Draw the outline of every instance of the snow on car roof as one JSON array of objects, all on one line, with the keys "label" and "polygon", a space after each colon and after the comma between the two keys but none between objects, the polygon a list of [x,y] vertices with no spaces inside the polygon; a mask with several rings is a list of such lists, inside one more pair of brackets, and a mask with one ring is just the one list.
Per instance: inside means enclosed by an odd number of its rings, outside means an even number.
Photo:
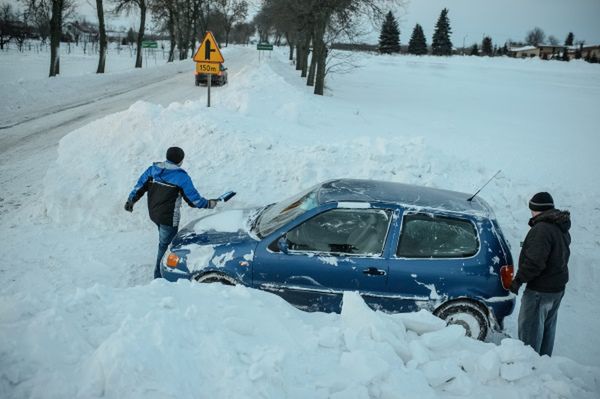
[{"label": "snow on car roof", "polygon": [[335,202],[350,202],[354,201],[361,202],[386,202],[420,208],[440,209],[448,211],[484,215],[489,217],[493,215],[488,205],[478,197],[471,201],[467,201],[472,195],[470,194],[447,190],[408,184],[400,183],[358,179],[339,179],[323,183],[319,190],[318,199],[320,203]]}]

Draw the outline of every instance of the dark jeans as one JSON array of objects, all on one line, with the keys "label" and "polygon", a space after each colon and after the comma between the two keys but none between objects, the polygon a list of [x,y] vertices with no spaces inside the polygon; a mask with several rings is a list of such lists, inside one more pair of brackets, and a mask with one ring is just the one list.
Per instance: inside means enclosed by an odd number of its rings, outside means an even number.
[{"label": "dark jeans", "polygon": [[159,225],[157,224],[159,235],[158,254],[155,268],[154,273],[154,278],[161,278],[160,267],[160,263],[169,245],[178,231],[178,226]]},{"label": "dark jeans", "polygon": [[557,315],[560,304],[564,294],[564,290],[556,293],[548,293],[525,289],[521,302],[521,306],[518,319],[518,331],[519,339],[527,345],[530,345],[538,354],[552,356],[557,320]]}]

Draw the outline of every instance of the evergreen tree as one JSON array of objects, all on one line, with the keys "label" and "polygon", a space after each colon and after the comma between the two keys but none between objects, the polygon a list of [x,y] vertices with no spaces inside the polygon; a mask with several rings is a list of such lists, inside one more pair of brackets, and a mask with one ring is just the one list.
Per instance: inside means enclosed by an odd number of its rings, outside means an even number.
[{"label": "evergreen tree", "polygon": [[574,36],[573,32],[569,32],[567,37],[565,41],[565,46],[572,46],[574,43]]},{"label": "evergreen tree", "polygon": [[452,55],[452,43],[450,39],[451,29],[449,20],[448,15],[448,11],[445,7],[441,13],[439,18],[436,24],[435,31],[433,36],[432,45],[432,55]]},{"label": "evergreen tree", "polygon": [[409,54],[420,55],[425,55],[428,53],[426,39],[422,27],[417,23],[412,33],[411,38],[409,42],[408,49]]},{"label": "evergreen tree", "polygon": [[471,47],[470,55],[473,56],[478,56],[479,54],[479,52],[477,44],[473,44],[472,49]]},{"label": "evergreen tree", "polygon": [[483,40],[482,43],[481,49],[482,51],[482,55],[487,56],[492,56],[494,55],[494,51],[491,38],[486,36]]},{"label": "evergreen tree", "polygon": [[391,11],[386,15],[384,22],[383,22],[379,39],[379,51],[384,54],[396,53],[400,52],[400,42],[399,37],[400,33],[399,31],[398,24]]}]

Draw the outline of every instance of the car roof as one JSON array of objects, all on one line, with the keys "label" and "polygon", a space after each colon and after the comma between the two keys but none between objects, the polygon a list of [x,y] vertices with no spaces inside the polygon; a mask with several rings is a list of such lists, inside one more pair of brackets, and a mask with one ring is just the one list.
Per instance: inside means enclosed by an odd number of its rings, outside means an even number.
[{"label": "car roof", "polygon": [[417,208],[437,209],[447,211],[478,215],[478,216],[493,217],[493,212],[484,200],[476,196],[473,201],[468,201],[472,194],[441,189],[401,183],[358,179],[338,179],[323,183],[318,192],[318,199],[319,203],[336,202],[381,202],[390,203]]}]

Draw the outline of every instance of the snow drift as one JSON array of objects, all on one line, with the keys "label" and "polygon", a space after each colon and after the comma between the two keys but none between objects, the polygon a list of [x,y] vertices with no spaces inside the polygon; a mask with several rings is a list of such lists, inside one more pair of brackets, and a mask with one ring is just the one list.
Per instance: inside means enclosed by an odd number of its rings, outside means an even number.
[{"label": "snow drift", "polygon": [[0,313],[4,325],[0,332],[3,364],[0,390],[6,393],[9,386],[13,387],[11,397],[76,398],[106,397],[153,398],[357,398],[440,397],[505,398],[507,394],[522,397],[557,397],[594,398],[600,389],[597,370],[581,366],[568,359],[540,357],[519,341],[507,339],[498,346],[466,338],[460,326],[448,326],[425,311],[412,314],[389,315],[371,311],[357,294],[345,293],[342,314],[305,313],[290,306],[277,296],[242,287],[226,287],[219,285],[201,285],[184,281],[174,284],[158,280],[147,286],[115,289],[97,285],[65,295],[48,304],[34,306],[38,311],[35,316],[18,313],[37,299],[32,295],[23,295],[12,310],[2,305]]}]

